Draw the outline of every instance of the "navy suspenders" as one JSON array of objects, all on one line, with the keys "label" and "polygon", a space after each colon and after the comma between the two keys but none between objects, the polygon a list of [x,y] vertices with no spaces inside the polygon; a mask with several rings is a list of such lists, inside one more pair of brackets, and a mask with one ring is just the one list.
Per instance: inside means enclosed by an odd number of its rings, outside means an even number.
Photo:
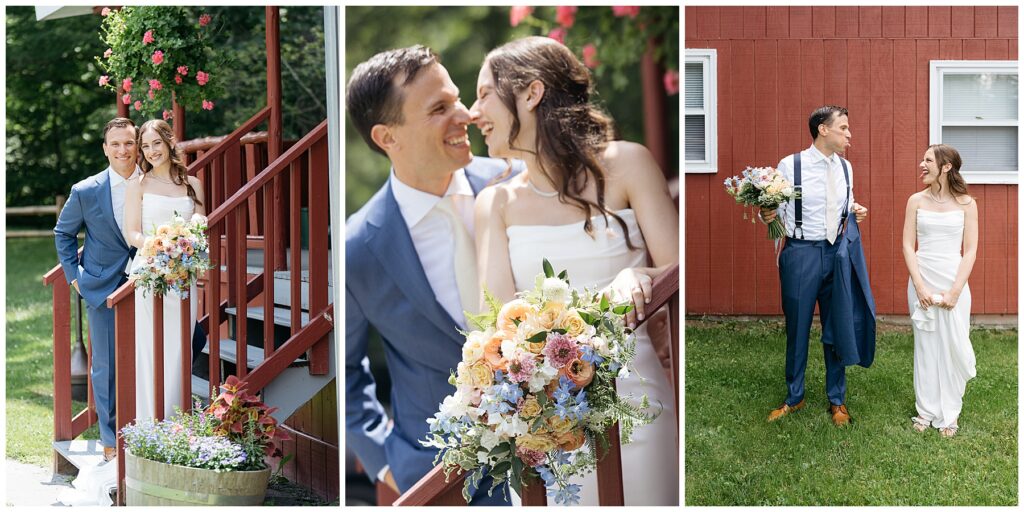
[{"label": "navy suspenders", "polygon": [[[799,231],[799,239],[804,240],[804,233],[802,227],[802,191],[801,168],[801,152],[794,153],[794,204],[795,210],[794,214],[795,224],[793,236],[797,238],[797,231]],[[843,168],[846,185],[846,195],[844,207],[840,222],[839,233],[844,231],[846,219],[848,215],[850,188],[849,174],[846,160],[840,157],[839,159]]]}]

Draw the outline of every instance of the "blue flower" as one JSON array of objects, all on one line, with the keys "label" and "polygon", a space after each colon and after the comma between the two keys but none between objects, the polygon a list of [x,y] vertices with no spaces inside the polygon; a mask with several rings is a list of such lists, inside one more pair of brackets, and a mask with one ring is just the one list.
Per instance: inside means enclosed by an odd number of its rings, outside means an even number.
[{"label": "blue flower", "polygon": [[600,365],[605,359],[596,353],[592,347],[588,346],[583,346],[581,351],[582,353],[580,359],[584,361],[588,362],[596,366]]},{"label": "blue flower", "polygon": [[556,504],[565,505],[571,505],[578,504],[580,501],[579,491],[580,493],[580,486],[576,484],[568,484],[557,490],[552,490],[548,492],[548,496],[553,496],[555,500]]},{"label": "blue flower", "polygon": [[536,466],[535,470],[543,481],[546,487],[553,487],[556,483],[556,478],[553,473],[551,469],[546,465]]}]

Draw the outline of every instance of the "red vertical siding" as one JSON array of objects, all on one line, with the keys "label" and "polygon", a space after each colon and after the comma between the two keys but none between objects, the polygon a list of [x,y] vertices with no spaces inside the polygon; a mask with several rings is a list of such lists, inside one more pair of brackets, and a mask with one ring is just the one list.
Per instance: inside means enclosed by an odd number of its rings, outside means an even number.
[{"label": "red vertical siding", "polygon": [[[872,210],[862,230],[880,314],[906,314],[907,273],[902,254],[902,235],[906,198],[920,187],[916,168],[929,141],[929,61],[938,59],[1011,60],[1018,58],[1016,7],[804,7],[686,7],[686,48],[716,48],[718,57],[718,174],[686,174],[686,306],[689,313],[738,314],[779,314],[781,309],[773,246],[765,237],[765,228],[743,219],[743,212],[722,190],[722,179],[739,173],[744,166],[774,166],[784,156],[810,145],[805,121],[810,111],[823,103],[848,106],[854,143],[846,156],[853,164],[855,198]],[[973,313],[1017,314],[1017,186],[976,184],[969,189],[980,205],[981,228],[978,258],[970,283],[974,298]]]}]

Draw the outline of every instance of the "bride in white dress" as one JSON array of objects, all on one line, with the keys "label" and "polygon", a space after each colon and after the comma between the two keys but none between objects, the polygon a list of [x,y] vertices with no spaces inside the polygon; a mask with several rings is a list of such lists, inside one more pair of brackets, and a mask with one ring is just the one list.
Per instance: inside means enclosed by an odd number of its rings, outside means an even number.
[{"label": "bride in white dress", "polygon": [[[509,301],[516,291],[531,289],[545,257],[557,271],[566,269],[573,288],[605,289],[615,299],[632,300],[637,308],[625,318],[631,326],[653,312],[644,310],[653,278],[678,260],[678,217],[662,173],[647,150],[638,144],[611,140],[611,120],[589,103],[590,75],[568,48],[548,38],[528,37],[500,46],[488,55],[478,76],[477,99],[470,111],[474,123],[480,128],[492,157],[522,159],[527,170],[504,183],[484,189],[475,200],[475,224],[479,279],[499,300]],[[618,392],[636,397],[646,394],[655,409],[664,408],[653,424],[638,428],[622,450],[623,485],[626,505],[675,505],[679,503],[678,428],[672,386],[644,326],[637,330],[636,375],[618,381]],[[581,485],[581,505],[598,505],[597,477],[592,473],[572,482]]]},{"label": "bride in white dress", "polygon": [[[204,196],[201,183],[196,177],[189,177],[183,159],[175,146],[170,126],[162,120],[151,120],[141,126],[138,136],[138,146],[143,156],[140,166],[143,172],[140,177],[129,182],[125,202],[125,238],[129,244],[141,249],[147,236],[153,233],[158,226],[168,224],[176,213],[187,221],[195,215],[206,215],[200,198]],[[136,418],[157,418],[154,382],[154,311],[152,294],[137,289],[135,297],[136,377]],[[182,407],[182,385],[181,369],[182,362],[181,299],[172,291],[163,297],[163,405],[162,418],[169,418],[177,407]],[[190,328],[186,334],[190,342],[196,319],[198,298],[193,284],[190,293]],[[132,266],[133,270],[143,265],[143,258],[136,257]]]},{"label": "bride in white dress", "polygon": [[903,252],[910,276],[908,287],[908,299],[914,334],[914,382],[917,416],[912,419],[912,425],[919,433],[935,426],[945,438],[954,436],[958,429],[958,418],[967,381],[976,376],[975,357],[969,337],[970,325],[971,294],[967,282],[976,258],[978,242],[978,204],[967,192],[967,188],[960,174],[961,158],[955,149],[939,143],[928,148],[919,167],[922,180],[928,188],[911,196],[908,201],[903,236]]}]

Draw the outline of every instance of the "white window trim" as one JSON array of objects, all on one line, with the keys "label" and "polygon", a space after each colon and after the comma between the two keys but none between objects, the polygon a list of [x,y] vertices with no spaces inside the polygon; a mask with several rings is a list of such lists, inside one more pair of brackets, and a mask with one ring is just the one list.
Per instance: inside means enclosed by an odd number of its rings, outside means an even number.
[{"label": "white window trim", "polygon": [[[717,116],[717,49],[692,49],[686,48],[685,53],[685,63],[699,63],[703,64],[704,88],[704,107],[703,112],[687,112],[685,106],[685,91],[683,105],[684,111],[683,122],[685,127],[685,117],[687,113],[705,115],[705,160],[701,161],[685,160],[684,169],[686,173],[718,173]],[[685,158],[685,143],[682,149],[684,160]],[[685,135],[685,129],[681,133]]]},{"label": "white window trim", "polygon": [[[929,145],[942,143],[940,135],[942,126],[1019,126],[1019,121],[999,121],[976,123],[970,121],[952,122],[943,123],[941,103],[942,95],[942,78],[944,74],[1004,73],[1008,71],[1018,72],[1018,62],[1005,60],[931,60],[930,65],[929,111]],[[964,180],[969,184],[1018,184],[1019,179],[1018,170],[1008,171],[971,172],[963,174]]]}]

